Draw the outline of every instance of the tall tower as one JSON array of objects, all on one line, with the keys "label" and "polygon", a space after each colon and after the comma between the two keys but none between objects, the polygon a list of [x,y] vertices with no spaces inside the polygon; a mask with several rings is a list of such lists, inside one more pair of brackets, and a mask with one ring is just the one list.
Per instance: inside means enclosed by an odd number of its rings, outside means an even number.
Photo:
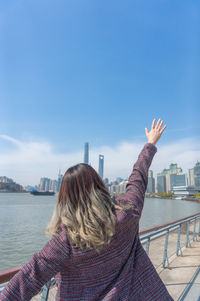
[{"label": "tall tower", "polygon": [[87,164],[88,164],[89,160],[89,144],[87,141],[84,145],[84,163]]},{"label": "tall tower", "polygon": [[62,180],[63,176],[60,172],[60,168],[59,171],[57,183],[57,192],[59,192]]},{"label": "tall tower", "polygon": [[104,155],[99,155],[99,168],[98,173],[99,171],[99,176],[103,179],[104,165]]}]

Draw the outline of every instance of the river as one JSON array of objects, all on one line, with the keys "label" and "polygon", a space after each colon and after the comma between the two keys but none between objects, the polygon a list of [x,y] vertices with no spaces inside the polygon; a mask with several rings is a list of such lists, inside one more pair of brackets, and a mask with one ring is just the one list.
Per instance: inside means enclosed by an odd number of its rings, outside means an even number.
[{"label": "river", "polygon": [[[38,252],[44,245],[48,241],[49,237],[45,235],[45,229],[52,215],[55,203],[56,196],[34,196],[28,193],[0,193],[0,270],[25,264],[30,260],[34,252]],[[190,215],[200,211],[200,204],[181,200],[159,199],[146,198],[142,215],[140,222],[140,230]]]}]

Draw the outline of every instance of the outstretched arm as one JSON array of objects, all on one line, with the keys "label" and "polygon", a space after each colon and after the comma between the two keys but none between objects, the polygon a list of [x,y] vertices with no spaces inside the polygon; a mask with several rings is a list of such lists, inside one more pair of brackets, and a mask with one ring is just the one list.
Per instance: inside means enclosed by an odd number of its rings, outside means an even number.
[{"label": "outstretched arm", "polygon": [[124,196],[119,196],[116,201],[123,204],[129,204],[134,206],[133,214],[140,218],[143,209],[145,192],[147,187],[148,181],[148,171],[151,164],[153,158],[157,150],[156,143],[158,141],[166,127],[166,124],[161,131],[161,129],[163,122],[159,119],[155,127],[155,118],[152,123],[152,127],[150,133],[147,128],[145,130],[148,141],[143,148],[140,154],[136,163],[134,164],[133,169],[126,186],[126,192]]},{"label": "outstretched arm", "polygon": [[33,255],[32,260],[21,269],[10,281],[4,289],[0,295],[0,301],[14,301],[29,300],[39,292],[44,284],[46,283],[55,275],[62,269],[65,267],[68,262],[69,252],[67,245],[63,240],[61,236],[57,237],[54,236],[44,247],[39,253]]}]

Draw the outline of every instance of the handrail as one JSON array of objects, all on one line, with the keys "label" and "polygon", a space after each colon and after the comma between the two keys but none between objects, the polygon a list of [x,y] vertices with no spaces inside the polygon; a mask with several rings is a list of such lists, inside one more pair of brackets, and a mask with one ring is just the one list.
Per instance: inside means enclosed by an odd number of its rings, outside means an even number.
[{"label": "handrail", "polygon": [[19,267],[10,268],[5,270],[1,270],[0,273],[0,284],[3,283],[4,283],[10,280],[22,267],[23,266],[17,266]]},{"label": "handrail", "polygon": [[[200,215],[200,212],[190,215],[180,219],[174,220],[170,222],[160,225],[155,226],[153,227],[147,228],[143,230],[139,231],[139,235],[141,236],[147,233],[152,232],[158,230],[162,228],[164,228],[173,224],[180,223],[178,222],[185,221],[185,223],[187,219]],[[10,268],[5,270],[1,270],[0,273],[0,284],[8,281],[23,267],[21,266],[17,266],[19,267]],[[163,230],[169,231],[170,230],[164,229]],[[160,232],[159,230],[158,232]]]},{"label": "handrail", "polygon": [[177,223],[184,220],[195,216],[200,214],[200,212],[198,212],[192,215],[188,216],[187,216],[183,218],[175,220],[172,221],[167,223],[155,226],[150,228],[146,228],[146,229],[140,231],[139,234],[140,235],[142,235],[152,231],[158,230],[162,228],[166,227],[172,224]]}]

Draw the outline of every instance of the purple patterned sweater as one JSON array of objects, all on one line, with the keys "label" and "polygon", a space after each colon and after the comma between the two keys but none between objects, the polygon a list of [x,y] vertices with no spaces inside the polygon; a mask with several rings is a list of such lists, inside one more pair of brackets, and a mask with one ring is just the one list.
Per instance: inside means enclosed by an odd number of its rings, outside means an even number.
[{"label": "purple patterned sweater", "polygon": [[135,205],[134,208],[127,211],[115,210],[117,218],[116,232],[109,246],[104,247],[99,255],[94,249],[84,251],[73,247],[66,232],[65,228],[61,226],[59,236],[51,239],[39,253],[33,255],[32,260],[21,269],[10,281],[5,288],[0,296],[0,301],[7,300],[13,301],[18,300],[29,300],[38,293],[43,285],[55,275],[58,285],[56,300],[96,301],[103,300],[129,301],[133,300],[138,301],[173,301],[167,290],[142,246],[138,235],[139,229],[139,222],[143,208],[145,191],[146,191],[148,179],[148,169],[157,150],[156,146],[150,143],[146,143],[139,156],[137,161],[134,166],[126,187],[126,194],[117,198],[117,203],[131,203]]}]

